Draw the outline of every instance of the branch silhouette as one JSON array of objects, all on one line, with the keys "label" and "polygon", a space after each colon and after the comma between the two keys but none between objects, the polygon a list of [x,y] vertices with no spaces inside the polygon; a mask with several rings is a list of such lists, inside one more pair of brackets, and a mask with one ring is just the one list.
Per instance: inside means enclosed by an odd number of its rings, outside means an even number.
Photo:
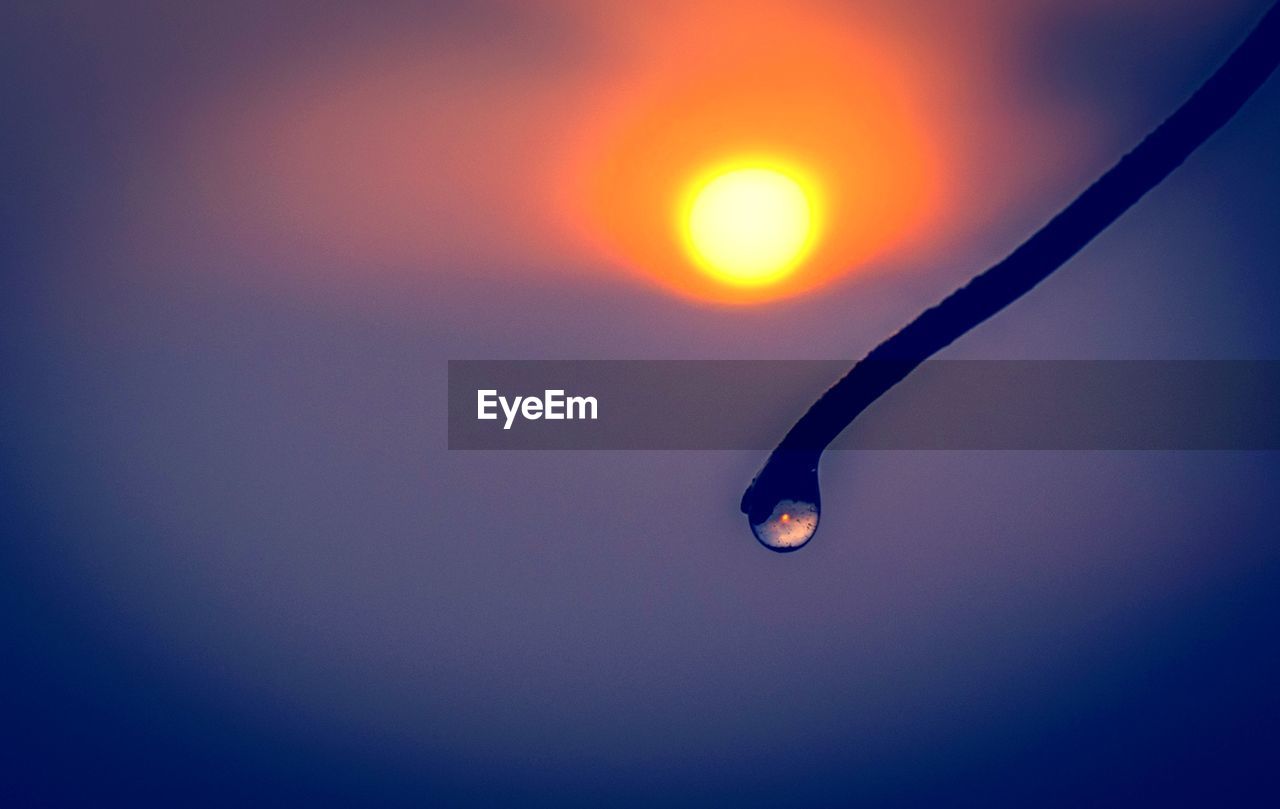
[{"label": "branch silhouette", "polygon": [[862,411],[931,356],[1027,293],[1071,258],[1167,176],[1234,115],[1274,71],[1280,61],[1280,5],[1275,3],[1227,61],[1172,115],[1077,198],[1003,260],[978,275],[873,349],[814,403],[783,438],[743,496],[741,507],[754,527],[765,521],[782,499],[805,499],[818,504],[817,465],[822,452]]}]

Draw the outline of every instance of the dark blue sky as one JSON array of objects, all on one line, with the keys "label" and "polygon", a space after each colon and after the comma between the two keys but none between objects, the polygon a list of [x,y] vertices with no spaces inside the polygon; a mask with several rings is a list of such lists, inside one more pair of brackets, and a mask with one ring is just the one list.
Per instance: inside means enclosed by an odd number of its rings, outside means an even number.
[{"label": "dark blue sky", "polygon": [[[851,275],[809,295],[749,308],[702,305],[636,279],[538,249],[525,261],[493,255],[480,232],[453,233],[446,257],[353,247],[285,250],[268,224],[225,231],[186,207],[219,172],[183,174],[171,157],[188,146],[174,116],[211,98],[234,109],[244,88],[274,82],[281,53],[314,55],[347,42],[487,43],[517,66],[572,71],[601,57],[573,14],[532,13],[524,3],[310,11],[225,3],[214,10],[23,8],[0,11],[0,264],[0,502],[6,788],[24,803],[406,803],[503,799],[925,804],[1154,803],[1157,796],[1214,805],[1274,803],[1280,740],[1280,553],[1274,453],[866,452],[827,459],[823,529],[805,551],[780,558],[756,546],[736,506],[760,453],[450,453],[445,448],[445,362],[451,358],[853,358],[1014,245],[1172,110],[1243,36],[1266,3],[1140,3],[1114,8],[1043,2],[988,44],[1019,104],[1094,133],[1078,154],[1054,141],[984,146],[1052,157],[1002,216],[948,244],[939,263],[866,277]],[[1058,275],[945,353],[954,358],[1280,358],[1279,86],[1273,79],[1224,131]],[[743,407],[769,408],[770,390],[744,391]],[[925,6],[898,15],[930,28]],[[974,4],[998,19],[1008,4]]]}]

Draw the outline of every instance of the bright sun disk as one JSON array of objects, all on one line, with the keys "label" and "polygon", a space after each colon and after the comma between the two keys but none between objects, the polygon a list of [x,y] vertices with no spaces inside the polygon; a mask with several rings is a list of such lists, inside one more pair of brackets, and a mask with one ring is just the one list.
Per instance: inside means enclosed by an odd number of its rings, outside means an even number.
[{"label": "bright sun disk", "polygon": [[771,283],[793,272],[808,253],[814,240],[816,219],[813,195],[795,177],[774,168],[752,166],[728,170],[715,175],[694,190],[684,218],[686,244],[694,260],[702,269],[722,281],[741,286],[757,286]]}]

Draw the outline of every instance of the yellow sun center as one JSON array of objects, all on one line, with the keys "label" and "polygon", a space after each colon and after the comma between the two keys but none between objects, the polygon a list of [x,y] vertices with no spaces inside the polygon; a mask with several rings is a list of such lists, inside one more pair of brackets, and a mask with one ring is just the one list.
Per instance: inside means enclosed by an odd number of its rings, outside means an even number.
[{"label": "yellow sun center", "polygon": [[684,222],[687,247],[696,263],[706,272],[728,283],[743,286],[758,286],[774,282],[794,271],[809,251],[814,240],[816,219],[813,195],[793,176],[773,168],[753,166],[723,171],[694,189]]}]

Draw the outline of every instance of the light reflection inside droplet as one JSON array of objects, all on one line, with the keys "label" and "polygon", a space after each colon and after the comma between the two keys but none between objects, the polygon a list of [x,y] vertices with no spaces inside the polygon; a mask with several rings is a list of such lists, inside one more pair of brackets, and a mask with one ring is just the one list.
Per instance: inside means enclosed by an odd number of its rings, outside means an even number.
[{"label": "light reflection inside droplet", "polygon": [[763,522],[750,524],[753,533],[761,543],[772,550],[783,552],[793,551],[805,545],[812,537],[816,531],[819,519],[819,509],[815,503],[800,500],[784,499],[778,502],[771,513]]}]

